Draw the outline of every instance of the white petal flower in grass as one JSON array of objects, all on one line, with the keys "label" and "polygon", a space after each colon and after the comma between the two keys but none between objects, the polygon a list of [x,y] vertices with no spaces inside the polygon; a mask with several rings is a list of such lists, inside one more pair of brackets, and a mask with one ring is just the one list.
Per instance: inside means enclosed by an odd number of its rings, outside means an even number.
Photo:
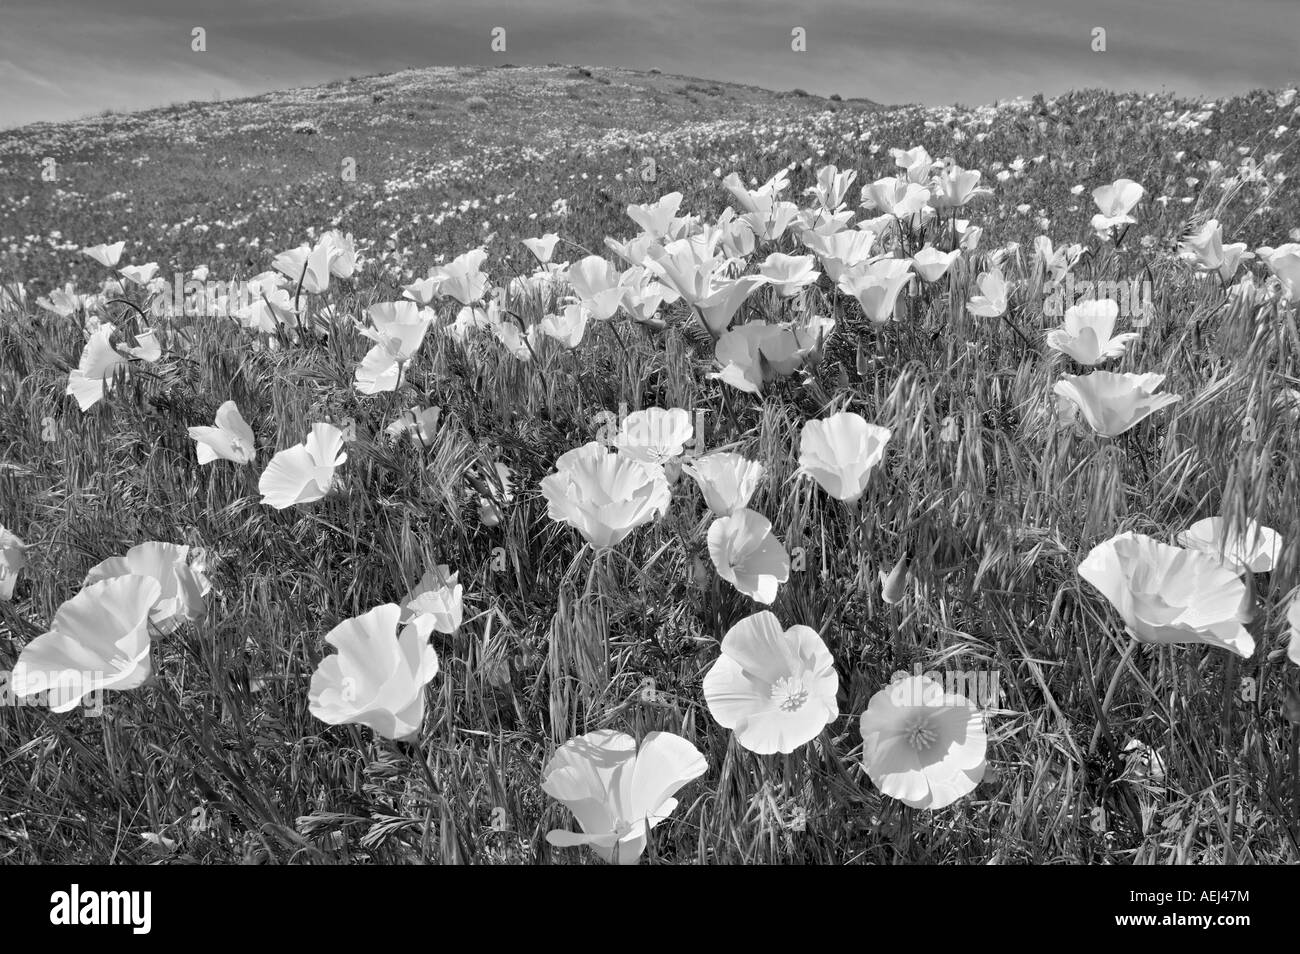
[{"label": "white petal flower in grass", "polygon": [[559,236],[554,233],[548,233],[538,238],[522,239],[523,243],[539,262],[544,265],[551,261]]},{"label": "white petal flower in grass", "polygon": [[401,622],[405,624],[413,622],[420,617],[424,617],[436,632],[452,635],[462,623],[462,610],[463,588],[458,582],[458,573],[453,573],[447,564],[438,564],[428,569],[415,587],[401,602]]},{"label": "white petal flower in grass", "polygon": [[821,420],[809,420],[802,426],[798,475],[810,476],[828,493],[837,499],[852,503],[861,497],[876,466],[882,461],[886,445],[891,435],[890,429],[870,423],[853,412],[839,412]]},{"label": "white petal flower in grass", "polygon": [[790,569],[789,557],[784,547],[772,532],[772,524],[766,517],[743,507],[729,516],[717,518],[709,527],[707,538],[709,554],[720,577],[733,585],[736,589],[761,603],[771,604],[775,598],[780,584],[788,580]]},{"label": "white petal flower in grass", "polygon": [[1289,625],[1289,642],[1287,648],[1288,660],[1300,667],[1300,593],[1292,599],[1287,615],[1287,621]]},{"label": "white petal flower in grass", "polygon": [[581,304],[571,304],[564,307],[559,314],[549,314],[544,316],[537,326],[544,335],[557,341],[565,348],[572,349],[580,344],[585,333],[590,313],[586,307]]},{"label": "white petal flower in grass", "polygon": [[396,390],[400,383],[400,373],[404,365],[410,361],[421,345],[434,317],[434,313],[428,309],[423,309],[410,300],[372,305],[367,312],[372,327],[359,329],[362,335],[375,342],[355,371],[355,387],[364,394],[372,394]]},{"label": "white petal flower in grass", "polygon": [[779,296],[788,298],[794,296],[803,288],[817,282],[821,274],[815,267],[815,260],[812,255],[794,256],[774,252],[759,266],[759,272],[774,288]]},{"label": "white petal flower in grass", "polygon": [[1048,347],[1067,355],[1081,364],[1096,365],[1104,360],[1122,355],[1130,343],[1140,337],[1135,333],[1113,334],[1119,311],[1119,304],[1109,298],[1081,302],[1066,310],[1062,327],[1049,331],[1046,337]]},{"label": "white petal flower in grass", "polygon": [[330,277],[330,267],[331,247],[327,242],[319,242],[314,246],[305,244],[280,254],[273,260],[272,267],[288,279],[292,287],[291,294],[297,296],[301,287],[301,292],[313,294],[323,293],[328,288]]},{"label": "white petal flower in grass", "polygon": [[625,456],[647,463],[662,465],[681,455],[694,433],[689,411],[679,408],[663,409],[656,406],[628,414],[623,421],[614,443],[617,450]]},{"label": "white petal flower in grass", "polygon": [[186,621],[198,619],[206,610],[205,599],[211,588],[210,582],[202,571],[189,563],[190,546],[151,541],[132,546],[124,556],[108,558],[90,569],[82,584],[87,587],[106,579],[135,575],[155,579],[161,585],[158,600],[151,613],[151,621],[162,634],[171,633]]},{"label": "white petal flower in grass", "polygon": [[980,275],[977,282],[981,294],[970,297],[966,307],[972,314],[982,317],[997,318],[1007,311],[1009,287],[1000,269],[996,269]]},{"label": "white petal flower in grass", "polygon": [[235,402],[228,400],[219,407],[215,416],[215,427],[195,426],[187,428],[189,436],[196,441],[196,454],[199,465],[204,465],[220,459],[231,461],[237,464],[246,465],[254,460],[256,453],[253,433],[241,415]]},{"label": "white petal flower in grass", "polygon": [[616,452],[608,452],[600,442],[594,441],[561,455],[556,464],[556,472],[541,480],[541,490],[548,502],[548,517],[568,524],[579,531],[593,547],[609,547],[617,544],[634,529],[667,512],[671,496],[662,468],[629,458]]},{"label": "white petal flower in grass", "polygon": [[798,624],[783,631],[776,615],[764,610],[736,623],[723,638],[720,656],[703,679],[703,691],[710,713],[720,725],[733,731],[740,746],[758,754],[790,753],[817,736],[823,728],[839,716],[836,695],[839,681],[831,654],[815,630]]},{"label": "white petal flower in grass", "polygon": [[681,192],[671,192],[652,204],[629,205],[626,210],[628,216],[648,234],[657,239],[667,236],[672,226],[683,198]]},{"label": "white petal flower in grass", "polygon": [[390,602],[337,625],[324,638],[338,652],[323,659],[311,678],[308,707],[314,717],[331,725],[358,724],[370,727],[377,735],[394,740],[407,740],[417,736],[425,711],[425,687],[439,671],[438,655],[427,639],[433,627],[430,619],[418,616],[405,626],[400,626],[401,607]]},{"label": "white petal flower in grass", "polygon": [[262,503],[278,509],[322,499],[329,491],[333,483],[336,468],[346,461],[347,455],[343,453],[344,437],[342,431],[328,423],[315,423],[306,441],[277,453],[261,476],[258,489],[262,496]]},{"label": "white petal flower in grass", "polygon": [[158,271],[159,265],[155,262],[151,262],[144,265],[136,266],[126,266],[119,269],[119,273],[129,280],[136,284],[143,286],[148,284]]},{"label": "white petal flower in grass", "polygon": [[929,283],[936,282],[945,275],[953,263],[960,255],[960,250],[955,250],[948,252],[941,252],[928,244],[911,257],[912,267],[923,280]]},{"label": "white petal flower in grass", "polygon": [[1227,539],[1227,521],[1222,517],[1210,517],[1198,521],[1177,536],[1181,546],[1200,551],[1216,559],[1237,574],[1270,572],[1276,565],[1282,546],[1281,536],[1273,529],[1249,520],[1244,530],[1238,532],[1232,540]]},{"label": "white petal flower in grass", "polygon": [[28,565],[25,553],[26,546],[20,538],[0,525],[0,600],[11,600],[19,572]]},{"label": "white petal flower in grass", "polygon": [[982,714],[965,696],[945,693],[941,684],[924,675],[905,677],[873,695],[861,717],[860,726],[863,743],[863,764],[874,785],[884,794],[914,808],[933,810],[943,808],[970,793],[985,775],[987,740]]},{"label": "white petal flower in grass", "polygon": [[110,323],[103,323],[89,338],[84,348],[77,368],[70,373],[66,393],[74,397],[83,413],[102,399],[107,389],[111,387],[114,374],[119,366],[127,364],[128,359],[112,347],[110,339],[115,327]]},{"label": "white petal flower in grass", "polygon": [[1138,374],[1095,371],[1086,375],[1065,375],[1054,385],[1054,393],[1068,399],[1077,406],[1093,430],[1106,437],[1117,437],[1157,411],[1180,400],[1180,395],[1155,392],[1165,380],[1165,375],[1154,373]]},{"label": "white petal flower in grass", "polygon": [[1131,179],[1121,178],[1110,184],[1093,189],[1092,196],[1100,212],[1092,218],[1091,226],[1099,233],[1106,233],[1109,229],[1122,225],[1134,224],[1136,220],[1130,215],[1133,208],[1145,195],[1145,188]]},{"label": "white petal flower in grass", "polygon": [[683,466],[683,471],[694,479],[711,511],[718,516],[728,516],[747,506],[755,491],[764,471],[762,464],[732,452],[715,452],[691,460]]},{"label": "white petal flower in grass", "polygon": [[547,843],[557,847],[589,846],[604,862],[635,865],[645,849],[648,831],[669,817],[678,804],[674,796],[682,787],[705,773],[708,767],[703,755],[687,740],[670,732],[650,732],[638,747],[633,736],[603,728],[569,740],[558,749],[543,769],[542,791],[570,809],[581,828],[581,833],[558,829],[548,832]]},{"label": "white petal flower in grass", "polygon": [[110,268],[116,267],[126,244],[123,240],[116,243],[82,247],[81,252],[103,265]]},{"label": "white petal flower in grass", "polygon": [[1117,610],[1131,636],[1142,642],[1161,644],[1200,643],[1227,649],[1249,659],[1256,646],[1245,626],[1251,610],[1250,596],[1241,578],[1217,559],[1199,551],[1166,545],[1148,536],[1127,531],[1094,547],[1077,569],[1080,576],[1102,593]]},{"label": "white petal flower in grass", "polygon": [[9,678],[13,693],[21,699],[49,691],[48,702],[53,712],[70,712],[84,697],[103,690],[125,690],[139,687],[151,676],[149,618],[162,593],[158,580],[146,576],[128,575],[105,579],[88,586],[58,608],[49,631],[24,646]]}]

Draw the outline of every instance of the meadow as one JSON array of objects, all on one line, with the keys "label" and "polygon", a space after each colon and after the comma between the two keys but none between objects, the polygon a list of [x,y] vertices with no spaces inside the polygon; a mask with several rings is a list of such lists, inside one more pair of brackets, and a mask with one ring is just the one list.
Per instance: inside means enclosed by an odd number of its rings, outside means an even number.
[{"label": "meadow", "polygon": [[[1300,862],[1300,206],[1291,187],[1300,105],[1294,91],[1260,91],[1216,102],[1090,90],[974,108],[890,107],[650,73],[560,66],[411,70],[233,102],[204,103],[0,132],[0,597],[0,860],[11,863],[600,863],[597,856],[647,863],[1196,864]],[[67,707],[21,689],[53,659],[117,667]],[[246,296],[238,313],[173,289],[211,280]],[[100,566],[151,540],[179,547],[142,557]],[[1119,299],[1112,310],[1076,296],[1085,287]],[[355,681],[375,693],[369,711],[355,707]]]}]

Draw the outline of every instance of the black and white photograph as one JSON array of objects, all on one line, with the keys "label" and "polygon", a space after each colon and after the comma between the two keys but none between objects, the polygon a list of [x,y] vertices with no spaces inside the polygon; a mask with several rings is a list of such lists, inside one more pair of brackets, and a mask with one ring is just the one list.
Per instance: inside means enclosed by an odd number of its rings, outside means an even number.
[{"label": "black and white photograph", "polygon": [[[1300,865],[1300,4],[1292,0],[529,0],[0,0],[0,852],[1,880],[43,885],[17,921],[129,939],[197,913],[159,894],[204,868],[219,892],[235,866],[691,866],[989,868],[943,884],[1044,885],[1071,868],[1070,895],[1107,876],[1083,930],[1199,929],[1227,944],[1287,902],[1284,879],[1237,880],[1248,867]],[[870,903],[921,916],[937,902],[903,879]],[[285,872],[243,885],[258,894],[299,880]]]}]

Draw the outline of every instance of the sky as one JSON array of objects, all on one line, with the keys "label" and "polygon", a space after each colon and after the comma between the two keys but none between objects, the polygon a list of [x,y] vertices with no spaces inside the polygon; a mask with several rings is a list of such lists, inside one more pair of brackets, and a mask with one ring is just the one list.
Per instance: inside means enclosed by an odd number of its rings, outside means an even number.
[{"label": "sky", "polygon": [[[864,96],[879,102],[974,105],[1022,95],[1094,86],[1217,97],[1254,88],[1296,86],[1300,53],[1300,0],[819,0],[805,3],[765,0],[289,0],[0,0],[0,128],[197,100],[237,98],[274,90],[420,66],[563,63],[648,69],[781,89],[799,87],[821,95]],[[806,52],[791,50],[792,30],[800,26],[806,33]],[[492,30],[506,30],[506,52],[492,52]],[[205,29],[206,51],[192,50],[192,30]],[[1105,29],[1105,52],[1092,51],[1095,27]]]}]

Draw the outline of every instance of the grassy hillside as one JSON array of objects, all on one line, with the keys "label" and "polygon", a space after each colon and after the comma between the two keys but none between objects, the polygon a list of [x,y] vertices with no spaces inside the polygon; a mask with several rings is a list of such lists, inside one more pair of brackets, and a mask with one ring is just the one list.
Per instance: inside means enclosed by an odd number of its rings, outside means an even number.
[{"label": "grassy hillside", "polygon": [[[676,732],[694,743],[710,766],[653,834],[648,857],[671,862],[981,863],[1299,861],[1300,765],[1285,705],[1298,673],[1285,659],[1287,599],[1300,581],[1300,449],[1295,417],[1300,360],[1295,308],[1264,297],[1247,306],[1173,254],[1180,237],[1212,217],[1250,249],[1298,240],[1296,106],[1264,91],[1213,104],[1089,91],[973,109],[894,108],[630,71],[569,67],[416,70],[232,102],[194,104],[0,133],[0,285],[25,284],[25,302],[0,306],[0,523],[29,546],[12,602],[0,602],[0,670],[8,670],[98,562],[149,539],[203,547],[214,589],[203,618],[154,643],[155,683],[109,696],[102,718],[0,706],[0,859],[16,862],[581,862],[589,852],[548,846],[545,833],[574,823],[540,788],[542,768],[560,743],[594,728]],[[917,146],[981,172],[994,193],[960,213],[985,231],[941,282],[906,291],[898,323],[876,325],[825,277],[803,295],[804,308],[836,319],[817,359],[752,396],[716,380],[714,344],[682,302],[664,307],[664,328],[592,321],[581,346],[518,360],[491,337],[458,342],[445,332],[461,306],[447,300],[398,393],[359,394],[352,375],[370,344],[349,325],[435,266],[482,245],[496,286],[535,268],[522,239],[558,232],[557,261],[574,261],[638,234],[626,207],[682,192],[681,212],[712,222],[735,202],[719,181],[732,171],[754,187],[788,167],[795,203],[828,163],[859,173],[847,203],[859,214],[859,187],[899,172],[889,150]],[[670,510],[596,562],[575,531],[550,519],[538,483],[622,406],[705,410],[705,442],[763,462],[766,470],[750,505],[808,565],[782,584],[772,612],[820,632],[839,672],[839,718],[793,755],[753,755],[709,715],[700,686],[729,627],[762,607],[716,576],[705,542],[709,511],[688,477],[675,486]],[[126,240],[121,265],[157,262],[164,277],[203,266],[222,280],[253,278],[280,253],[336,227],[354,235],[364,265],[308,304],[327,332],[267,339],[226,320],[203,320],[86,413],[64,391],[85,345],[84,314],[61,318],[35,302],[68,281],[89,294],[110,274],[79,248]],[[1170,541],[1196,519],[1247,514],[1283,536],[1276,568],[1251,580],[1258,602],[1251,659],[1206,646],[1140,646],[1075,568],[1095,544],[1129,529]],[[335,624],[405,595],[431,563],[447,563],[464,584],[464,624],[433,638],[439,657],[419,747],[314,719],[307,687]],[[1090,248],[1075,270],[1081,279],[1150,282],[1154,311],[1115,370],[1159,373],[1181,400],[1113,442],[1057,420],[1052,383],[1081,369],[1049,349],[1037,235]],[[1002,695],[987,717],[988,771],[969,797],[930,813],[883,796],[862,770],[859,716],[894,671],[994,673]],[[855,511],[795,475],[803,423],[846,408],[893,430],[887,455]],[[278,511],[259,503],[258,478],[271,458],[325,419],[356,423],[337,485],[323,501]],[[255,465],[198,464],[186,427],[209,424],[222,401],[236,401],[257,438]],[[1119,245],[1093,236],[1091,190],[1124,176],[1145,185],[1147,196]],[[1005,320],[978,319],[965,306],[996,262],[1013,285]],[[415,404],[442,408],[430,445],[385,439],[384,428]],[[498,462],[515,478],[499,524],[480,520],[478,501]],[[884,603],[878,579],[907,551],[915,555],[903,601]],[[737,318],[783,319],[791,306],[763,290]],[[807,253],[789,234],[750,255],[750,272],[771,252]],[[130,308],[95,304],[98,316],[131,327]],[[515,304],[531,324],[550,308]],[[1268,269],[1244,263],[1262,289]]]}]

